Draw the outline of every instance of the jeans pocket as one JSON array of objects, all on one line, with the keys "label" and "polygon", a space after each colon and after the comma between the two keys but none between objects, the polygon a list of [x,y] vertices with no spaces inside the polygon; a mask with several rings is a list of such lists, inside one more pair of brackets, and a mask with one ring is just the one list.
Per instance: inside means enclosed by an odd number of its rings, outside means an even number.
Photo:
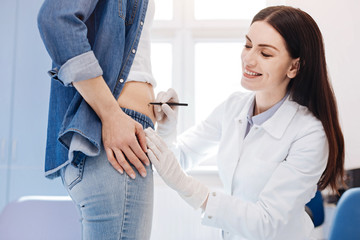
[{"label": "jeans pocket", "polygon": [[71,164],[68,165],[65,170],[64,174],[63,181],[67,188],[70,190],[82,180],[85,166],[85,162],[86,158],[83,158],[77,165]]},{"label": "jeans pocket", "polygon": [[134,21],[139,5],[139,0],[118,0],[118,8],[119,16],[123,19],[124,19],[126,25],[131,25]]}]

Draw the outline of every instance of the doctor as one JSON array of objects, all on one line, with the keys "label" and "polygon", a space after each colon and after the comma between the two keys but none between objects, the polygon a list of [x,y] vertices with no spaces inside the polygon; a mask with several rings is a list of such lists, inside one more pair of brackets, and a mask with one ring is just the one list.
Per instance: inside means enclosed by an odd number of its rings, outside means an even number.
[{"label": "doctor", "polygon": [[[223,229],[223,239],[275,239],[279,240],[298,239],[310,239],[313,226],[312,221],[305,211],[305,204],[310,201],[318,188],[323,189],[329,185],[336,192],[338,182],[343,179],[344,142],[338,119],[336,102],[327,73],[323,42],[320,31],[316,23],[307,13],[295,8],[283,6],[265,8],[255,16],[245,37],[246,43],[241,56],[243,73],[241,85],[252,93],[234,93],[214,110],[206,120],[182,134],[177,140],[176,155],[166,146],[174,140],[177,111],[164,104],[156,112],[158,119],[158,134],[151,129],[146,130],[149,158],[164,181],[195,209],[199,208],[203,209],[202,224]],[[219,173],[226,192],[213,192],[195,179],[187,175],[182,171],[193,167],[208,156],[214,147],[218,147],[217,158]],[[160,93],[157,100],[162,102],[178,98],[172,89],[165,93]]]}]

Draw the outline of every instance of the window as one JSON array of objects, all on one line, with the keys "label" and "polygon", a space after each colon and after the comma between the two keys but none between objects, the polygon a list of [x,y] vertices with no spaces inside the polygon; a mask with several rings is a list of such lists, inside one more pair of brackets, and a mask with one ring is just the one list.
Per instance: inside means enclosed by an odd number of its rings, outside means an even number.
[{"label": "window", "polygon": [[159,91],[164,91],[173,86],[171,81],[172,77],[172,44],[165,42],[156,42],[152,41],[151,52],[155,54],[152,54],[151,58],[153,75],[156,80],[157,84],[156,89],[159,89]]},{"label": "window", "polygon": [[[257,12],[268,5],[284,4],[282,0],[255,0],[251,1],[239,0],[155,0],[155,19],[152,31],[152,58],[153,72],[158,84],[154,92],[165,91],[172,86],[178,93],[180,101],[189,103],[188,107],[179,109],[178,133],[182,132],[196,123],[206,118],[211,111],[235,91],[245,91],[241,86],[241,53],[244,43],[244,37],[247,32],[251,19]],[[204,164],[213,165],[215,161],[211,160]]]},{"label": "window", "polygon": [[223,40],[220,42],[199,42],[195,44],[195,52],[194,57],[195,61],[194,68],[194,86],[195,122],[199,122],[205,118],[212,110],[229,96],[233,92],[237,90],[247,91],[240,86],[241,76],[241,60],[240,58],[243,42],[226,42]]},{"label": "window", "polygon": [[195,15],[195,19],[201,20],[210,19],[250,19],[261,9],[266,5],[266,0],[254,0],[250,1],[238,0],[195,0],[194,3]]}]

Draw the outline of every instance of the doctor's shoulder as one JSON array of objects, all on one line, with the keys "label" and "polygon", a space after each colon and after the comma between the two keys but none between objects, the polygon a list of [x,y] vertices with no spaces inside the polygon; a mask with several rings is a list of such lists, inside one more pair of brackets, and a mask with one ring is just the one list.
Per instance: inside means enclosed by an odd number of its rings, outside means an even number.
[{"label": "doctor's shoulder", "polygon": [[319,134],[325,137],[326,137],[325,131],[321,121],[305,106],[299,105],[299,107],[295,116],[293,120],[293,124],[295,124],[299,135],[306,135],[317,132]]}]

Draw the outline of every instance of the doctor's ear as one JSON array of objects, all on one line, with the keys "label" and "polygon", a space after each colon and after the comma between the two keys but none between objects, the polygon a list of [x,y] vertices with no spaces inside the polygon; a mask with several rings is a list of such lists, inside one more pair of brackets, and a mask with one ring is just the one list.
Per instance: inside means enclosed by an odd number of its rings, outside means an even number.
[{"label": "doctor's ear", "polygon": [[295,78],[300,69],[300,58],[295,58],[297,59],[293,59],[292,63],[289,70],[287,74],[287,76],[291,79]]}]

